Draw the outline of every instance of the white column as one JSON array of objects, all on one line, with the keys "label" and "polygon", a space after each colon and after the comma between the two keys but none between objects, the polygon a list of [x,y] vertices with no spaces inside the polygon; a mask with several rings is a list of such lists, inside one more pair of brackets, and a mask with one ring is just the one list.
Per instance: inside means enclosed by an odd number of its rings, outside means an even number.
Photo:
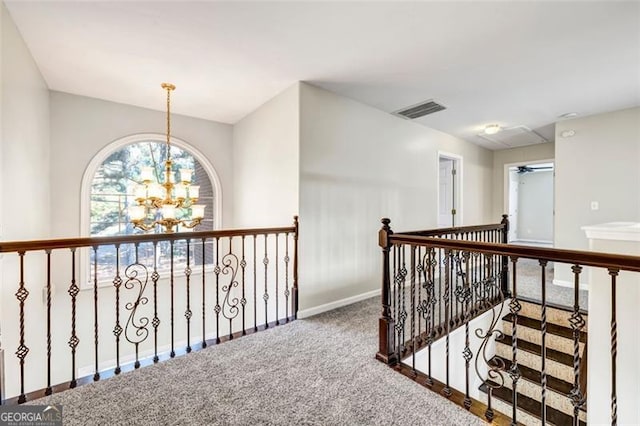
[{"label": "white column", "polygon": [[[606,269],[600,268],[589,268],[588,345],[588,375],[587,394],[588,424],[611,424],[611,353],[610,349],[611,309],[611,280]],[[617,307],[616,311],[618,343],[616,366],[616,386],[618,414],[618,424],[640,424],[640,315],[640,274],[621,271],[617,281]],[[640,256],[640,223],[615,222],[599,225],[582,227],[586,233],[591,251]]]}]

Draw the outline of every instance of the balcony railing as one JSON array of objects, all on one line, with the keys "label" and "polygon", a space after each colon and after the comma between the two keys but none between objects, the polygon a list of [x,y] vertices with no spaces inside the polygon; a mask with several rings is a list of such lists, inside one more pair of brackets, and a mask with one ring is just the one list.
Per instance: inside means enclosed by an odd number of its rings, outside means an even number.
[{"label": "balcony railing", "polygon": [[[584,340],[586,322],[579,301],[579,293],[585,267],[606,271],[607,282],[595,282],[590,285],[608,285],[611,289],[611,300],[601,302],[610,304],[610,348],[611,424],[617,423],[617,400],[616,375],[618,351],[618,329],[617,295],[619,275],[628,271],[637,276],[640,271],[640,257],[591,252],[520,246],[507,244],[508,222],[504,216],[501,224],[401,233],[392,232],[389,219],[383,219],[379,239],[383,254],[382,275],[382,312],[379,322],[379,348],[376,357],[409,377],[490,421],[507,424],[517,424],[518,382],[521,376],[518,328],[522,301],[518,295],[518,268],[524,259],[535,259],[539,275],[537,281],[541,294],[539,311],[541,360],[539,382],[541,390],[539,419],[543,425],[548,422],[546,398],[548,392],[547,337],[548,331],[547,270],[550,262],[569,264],[573,275],[573,305],[564,319],[571,326],[573,345],[573,387],[566,397],[573,407],[573,424],[580,424],[580,411],[586,402],[586,344]],[[511,356],[505,363],[492,360],[490,345],[506,336],[499,327],[503,307],[508,307],[512,324],[510,340]],[[449,377],[461,371],[451,369],[453,357],[460,357],[450,352],[450,336],[457,327],[463,327],[463,386],[455,389]],[[513,409],[510,417],[495,412],[492,408],[492,393],[500,389],[509,389]],[[477,375],[487,393],[487,404],[471,397],[472,375]],[[475,328],[471,334],[470,323],[485,311],[489,316],[485,328]],[[441,360],[430,349],[439,338],[445,349]],[[427,350],[427,365],[416,366],[417,352]],[[431,372],[436,363],[441,374],[437,380]],[[472,339],[476,339],[476,350],[472,351]],[[585,347],[581,356],[581,344]]]},{"label": "balcony railing", "polygon": [[[0,251],[3,255],[2,274],[2,349],[15,348],[15,356],[4,356],[4,350],[0,351],[0,364],[5,373],[0,389],[3,403],[20,403],[151,364],[244,335],[288,322],[296,318],[298,307],[298,222],[296,216],[292,227],[229,230],[109,237],[7,242],[0,242]],[[101,252],[113,253],[113,264],[108,267],[98,264]],[[88,282],[80,276],[82,258],[87,262],[83,267],[90,269]],[[167,246],[160,254],[160,245]]]}]

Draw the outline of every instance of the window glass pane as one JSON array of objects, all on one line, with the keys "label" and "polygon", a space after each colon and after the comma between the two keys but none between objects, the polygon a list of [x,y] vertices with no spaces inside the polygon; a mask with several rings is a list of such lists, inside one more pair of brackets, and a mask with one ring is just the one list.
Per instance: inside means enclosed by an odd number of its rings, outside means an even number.
[{"label": "window glass pane", "polygon": [[[165,181],[166,143],[158,141],[147,141],[128,145],[112,153],[97,169],[91,184],[90,205],[90,236],[108,236],[140,234],[142,230],[136,229],[129,223],[127,212],[129,207],[136,204],[133,193],[139,183],[142,167],[152,167],[156,181]],[[192,183],[200,186],[200,197],[197,202],[205,205],[205,216],[202,221],[194,230],[212,230],[214,225],[214,196],[213,185],[203,166],[188,152],[177,147],[171,146],[171,156],[174,170],[179,181],[179,170],[183,168],[193,169]],[[155,258],[153,244],[141,244],[138,249],[138,261],[152,268],[155,261],[159,270],[171,267],[171,248],[169,242],[159,242]],[[98,251],[98,276],[100,280],[112,281],[116,274],[116,247],[101,246]],[[186,265],[186,242],[174,242],[173,258],[174,270],[183,269]],[[120,247],[120,275],[124,274],[124,268],[135,261],[135,246],[126,244]],[[193,241],[190,247],[191,265],[202,265],[202,241]],[[210,265],[213,255],[211,242],[207,242],[205,262]],[[93,263],[95,255],[91,249],[91,279],[93,280]],[[158,226],[155,232],[163,232]],[[178,231],[187,231],[179,227]],[[178,213],[178,218],[184,216]]]}]

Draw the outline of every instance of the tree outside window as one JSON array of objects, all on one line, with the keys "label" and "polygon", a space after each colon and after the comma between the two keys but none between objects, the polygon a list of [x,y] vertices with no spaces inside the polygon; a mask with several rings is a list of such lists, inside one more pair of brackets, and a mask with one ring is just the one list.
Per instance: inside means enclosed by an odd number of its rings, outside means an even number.
[{"label": "tree outside window", "polygon": [[[167,146],[164,142],[150,140],[126,145],[109,155],[96,170],[91,183],[90,200],[90,236],[101,236],[135,235],[143,232],[129,223],[127,213],[128,207],[135,204],[134,189],[140,182],[141,167],[151,166],[162,181]],[[188,151],[171,145],[171,156],[175,169],[188,168],[194,170],[194,184],[200,185],[200,197],[198,203],[206,205],[204,219],[193,230],[197,231],[212,230],[214,226],[214,187],[205,169]],[[138,261],[153,268],[155,261],[159,270],[170,268],[172,247],[169,242],[160,242],[154,255],[154,247],[152,243],[141,244],[138,249]],[[116,273],[116,247],[103,246],[97,251],[98,276],[99,280],[112,280]],[[174,267],[186,267],[187,245],[185,241],[175,241],[173,249]],[[135,248],[132,244],[121,245],[119,261],[121,268],[135,262]],[[193,241],[190,247],[191,265],[203,265],[201,241]],[[91,249],[91,279],[93,281],[95,253]],[[206,249],[205,264],[211,264],[211,247]],[[186,232],[190,229],[178,227],[177,232]],[[154,232],[161,233],[162,229],[158,227]]]}]

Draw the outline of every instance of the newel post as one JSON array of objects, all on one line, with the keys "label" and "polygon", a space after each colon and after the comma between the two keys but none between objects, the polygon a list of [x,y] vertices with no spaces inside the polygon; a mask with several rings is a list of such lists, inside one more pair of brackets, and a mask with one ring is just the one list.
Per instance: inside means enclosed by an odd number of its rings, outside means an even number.
[{"label": "newel post", "polygon": [[[511,296],[509,285],[508,262],[508,256],[502,255],[502,274],[501,278],[502,284],[502,292],[505,298]],[[508,216],[507,214],[503,214],[501,224],[504,225],[502,231],[502,244],[508,244],[508,235],[510,226]]]},{"label": "newel post", "polygon": [[387,364],[394,365],[397,361],[397,357],[394,351],[393,333],[394,325],[394,321],[391,315],[390,303],[391,291],[390,260],[390,252],[391,248],[390,237],[393,233],[389,225],[391,220],[383,217],[382,222],[383,226],[379,232],[379,244],[382,249],[383,260],[382,271],[382,287],[381,292],[382,312],[379,321],[379,350],[375,358]]},{"label": "newel post", "polygon": [[293,277],[292,300],[292,307],[293,315],[294,319],[297,319],[299,302],[298,297],[298,261],[299,257],[298,253],[299,249],[298,243],[299,231],[299,219],[296,214],[294,217],[294,249],[293,272]]}]

